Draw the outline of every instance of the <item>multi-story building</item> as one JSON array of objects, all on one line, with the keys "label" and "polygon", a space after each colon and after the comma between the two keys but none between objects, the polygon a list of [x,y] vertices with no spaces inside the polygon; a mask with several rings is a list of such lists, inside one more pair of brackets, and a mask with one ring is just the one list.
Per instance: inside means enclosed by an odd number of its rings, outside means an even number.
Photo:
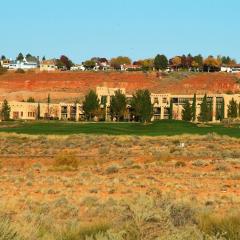
[{"label": "multi-story building", "polygon": [[[77,103],[36,103],[24,102],[10,101],[8,103],[11,109],[10,114],[10,118],[16,120],[20,119],[25,120],[48,119],[69,120],[80,121],[85,119],[85,115],[81,104]],[[159,94],[151,93],[151,101],[153,105],[153,115],[152,120],[169,119],[171,108],[172,110],[172,115],[173,119],[180,120],[182,119],[182,113],[184,105],[186,101],[193,102],[194,95],[182,95],[166,93],[167,94]],[[124,117],[127,120],[132,120],[131,111],[131,100],[132,96],[131,94],[127,94],[125,88],[117,88],[97,87],[96,91],[100,104],[101,109],[105,110],[105,120],[109,121],[113,120],[110,114],[110,102],[116,91],[119,90],[124,94],[125,94],[128,102],[127,111]],[[220,114],[224,105],[224,118],[227,118],[227,112],[229,103],[233,98],[240,105],[240,94],[207,94],[207,101],[212,104],[212,121],[214,122],[220,120]],[[200,108],[204,95],[196,95],[196,121],[200,113]],[[2,106],[2,102],[0,102],[0,111]]]},{"label": "multi-story building", "polygon": [[[151,101],[153,105],[153,115],[152,120],[156,120],[169,119],[170,114],[171,102],[172,104],[172,113],[173,119],[180,120],[182,119],[182,113],[184,105],[186,101],[193,102],[194,94],[190,95],[172,94],[168,93],[164,94],[159,94],[151,93]],[[214,122],[220,119],[220,114],[222,106],[224,105],[224,118],[227,118],[227,112],[229,103],[233,98],[239,105],[240,101],[240,94],[207,94],[207,101],[212,104],[213,113],[212,114],[212,121]],[[102,105],[107,106],[109,109],[111,98],[117,89],[115,88],[97,87],[97,91],[96,91]],[[202,102],[204,95],[196,95],[196,121],[200,113],[200,106]],[[131,100],[132,95],[126,93],[125,89],[120,89],[120,91],[126,95],[127,99]],[[106,119],[110,119],[109,114]],[[129,110],[131,107],[129,104],[128,106]],[[126,119],[130,119],[129,115]],[[110,111],[105,111],[108,113]]]}]

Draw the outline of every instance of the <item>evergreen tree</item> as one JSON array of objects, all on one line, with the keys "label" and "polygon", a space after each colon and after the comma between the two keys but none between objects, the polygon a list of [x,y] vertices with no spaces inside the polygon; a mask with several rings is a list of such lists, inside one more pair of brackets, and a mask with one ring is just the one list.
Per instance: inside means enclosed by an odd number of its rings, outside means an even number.
[{"label": "evergreen tree", "polygon": [[46,117],[50,118],[50,105],[51,101],[50,94],[48,94],[47,102],[48,106],[48,116]]},{"label": "evergreen tree", "polygon": [[228,117],[231,118],[237,118],[238,116],[238,108],[237,101],[236,101],[232,98],[233,99],[229,102],[228,109]]},{"label": "evergreen tree", "polygon": [[220,120],[223,120],[225,117],[225,113],[224,115],[225,111],[225,102],[223,97],[221,105],[221,109]]},{"label": "evergreen tree", "polygon": [[202,102],[200,108],[200,115],[199,120],[203,122],[208,122],[211,118],[211,108],[208,103],[207,100],[207,95],[205,94]]},{"label": "evergreen tree", "polygon": [[119,89],[118,91],[116,91],[114,96],[112,97],[110,105],[110,110],[112,117],[116,117],[118,122],[122,117],[123,117],[126,110],[127,100],[126,101],[126,96],[124,94],[123,95]]},{"label": "evergreen tree", "polygon": [[83,109],[86,115],[87,119],[91,121],[94,114],[96,114],[100,106],[98,97],[94,90],[90,90],[90,92],[85,96],[85,100],[83,102]]},{"label": "evergreen tree", "polygon": [[2,120],[8,121],[9,119],[10,121],[10,113],[11,109],[9,105],[7,100],[5,99],[2,104],[2,108],[1,113]]},{"label": "evergreen tree", "polygon": [[170,103],[169,115],[169,119],[172,120],[173,118],[173,101],[171,98]]},{"label": "evergreen tree", "polygon": [[38,103],[37,112],[37,119],[39,120],[41,116],[40,115],[40,103]]},{"label": "evergreen tree", "polygon": [[151,120],[153,110],[153,106],[152,106],[150,94],[149,90],[137,90],[135,94],[133,96],[131,104],[135,117],[142,122],[146,122]]},{"label": "evergreen tree", "polygon": [[154,65],[155,69],[159,71],[160,70],[165,70],[167,68],[168,64],[168,60],[166,56],[164,55],[159,55],[159,54],[155,57],[154,61]]},{"label": "evergreen tree", "polygon": [[24,57],[22,53],[19,53],[16,59],[18,61],[23,61]]},{"label": "evergreen tree", "polygon": [[27,102],[34,103],[35,101],[36,100],[32,97],[29,97],[27,100]]},{"label": "evergreen tree", "polygon": [[208,104],[208,121],[212,121],[213,115],[213,100],[211,100]]},{"label": "evergreen tree", "polygon": [[240,119],[240,103],[239,101],[238,112],[238,116]]},{"label": "evergreen tree", "polygon": [[196,94],[194,94],[192,106],[191,110],[192,112],[192,120],[195,121],[196,121],[196,105],[197,103]]},{"label": "evergreen tree", "polygon": [[222,100],[221,104],[218,104],[221,106],[217,106],[216,113],[216,120],[220,120],[220,121],[224,119],[224,115],[225,107],[224,98],[222,98]]},{"label": "evergreen tree", "polygon": [[192,119],[192,109],[191,105],[189,101],[186,101],[183,107],[182,116],[182,120],[187,121],[191,121]]}]

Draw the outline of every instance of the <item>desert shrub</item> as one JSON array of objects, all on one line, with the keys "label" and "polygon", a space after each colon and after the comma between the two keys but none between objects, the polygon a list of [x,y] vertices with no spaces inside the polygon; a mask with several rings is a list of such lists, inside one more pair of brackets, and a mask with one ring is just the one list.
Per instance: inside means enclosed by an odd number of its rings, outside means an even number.
[{"label": "desert shrub", "polygon": [[211,236],[220,236],[225,237],[222,239],[231,240],[239,240],[240,238],[240,215],[239,213],[234,215],[230,215],[222,217],[214,215],[210,215],[206,214],[201,216],[198,224],[200,229],[207,234]]},{"label": "desert shrub", "polygon": [[24,74],[26,72],[24,70],[19,68],[20,69],[18,69],[14,72],[17,73]]},{"label": "desert shrub", "polygon": [[172,204],[170,208],[170,216],[172,220],[174,226],[177,227],[183,226],[187,224],[193,224],[196,222],[195,217],[195,212],[191,206],[187,204],[179,203],[177,204]]},{"label": "desert shrub", "polygon": [[99,150],[99,154],[103,155],[108,154],[109,154],[110,150],[110,148],[108,147],[100,147]]},{"label": "desert shrub", "polygon": [[227,165],[225,164],[218,164],[215,168],[216,171],[223,171],[221,172],[229,171],[229,169]]},{"label": "desert shrub", "polygon": [[20,240],[21,238],[18,233],[14,229],[11,225],[9,221],[10,220],[2,219],[0,221],[0,240]]},{"label": "desert shrub", "polygon": [[156,149],[157,150],[153,150],[152,153],[152,155],[156,161],[167,161],[170,157],[170,152],[166,150],[165,151],[161,151]]},{"label": "desert shrub", "polygon": [[112,165],[110,166],[105,170],[106,174],[110,174],[117,173],[119,170],[119,166],[117,165]]},{"label": "desert shrub", "polygon": [[1,75],[7,72],[7,69],[3,67],[0,66],[0,75]]},{"label": "desert shrub", "polygon": [[207,164],[202,160],[195,160],[197,161],[193,161],[192,164],[193,166],[200,167],[207,166]]},{"label": "desert shrub", "polygon": [[162,232],[169,228],[171,225],[169,218],[168,210],[163,208],[159,207],[156,201],[152,198],[145,195],[139,195],[138,198],[126,203],[126,207],[124,211],[125,222],[126,222],[124,229],[126,233],[126,239],[132,240],[137,239],[148,240],[157,239],[157,235],[158,236],[162,235]]},{"label": "desert shrub", "polygon": [[58,239],[65,240],[92,240],[90,239],[96,240],[100,240],[101,238],[99,237],[105,237],[101,239],[105,239],[108,240],[108,238],[106,238],[107,234],[107,230],[109,229],[109,225],[104,223],[96,223],[98,224],[94,224],[87,226],[74,226],[74,225],[67,228],[65,230],[61,235],[62,236]]},{"label": "desert shrub", "polygon": [[58,153],[55,158],[54,167],[59,168],[64,167],[68,167],[73,169],[77,169],[79,165],[79,162],[75,154],[70,152],[65,151],[61,151],[63,152]]},{"label": "desert shrub", "polygon": [[238,174],[232,174],[231,177],[232,180],[240,180],[240,174],[236,173]]},{"label": "desert shrub", "polygon": [[182,161],[177,161],[175,164],[176,169],[177,168],[184,167],[186,166],[186,163]]}]

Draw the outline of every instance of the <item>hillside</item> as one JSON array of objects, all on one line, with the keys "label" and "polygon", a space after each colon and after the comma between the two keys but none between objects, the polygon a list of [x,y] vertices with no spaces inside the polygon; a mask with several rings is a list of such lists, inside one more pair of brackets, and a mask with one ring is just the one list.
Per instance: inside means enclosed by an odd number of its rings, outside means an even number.
[{"label": "hillside", "polygon": [[48,93],[51,93],[52,99],[57,101],[64,100],[68,100],[69,101],[78,98],[82,98],[85,93],[90,89],[94,89],[98,86],[117,87],[126,88],[129,93],[141,88],[146,88],[155,93],[165,92],[176,93],[192,93],[196,92],[200,93],[211,92],[236,92],[240,90],[240,86],[236,83],[238,78],[237,76],[223,73],[172,73],[169,75],[162,77],[157,77],[156,73],[148,73],[136,72],[132,73],[108,72],[69,72],[41,73],[29,72],[24,74],[10,73],[0,75],[0,100],[6,98],[10,100],[21,100],[31,96],[35,97],[36,99],[43,100],[47,98]]}]

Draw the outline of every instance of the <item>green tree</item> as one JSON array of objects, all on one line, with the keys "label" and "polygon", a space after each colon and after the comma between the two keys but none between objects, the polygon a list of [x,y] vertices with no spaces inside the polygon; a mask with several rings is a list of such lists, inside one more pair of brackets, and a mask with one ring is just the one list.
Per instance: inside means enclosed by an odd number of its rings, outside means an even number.
[{"label": "green tree", "polygon": [[136,62],[135,62],[136,64],[141,66],[143,71],[152,71],[154,66],[154,59],[142,59],[144,60],[139,60]]},{"label": "green tree", "polygon": [[193,59],[191,65],[195,70],[196,71],[197,69],[200,70],[203,68],[203,59],[202,55],[199,54],[199,55],[193,57]]},{"label": "green tree", "polygon": [[189,101],[186,101],[183,107],[182,116],[182,120],[187,121],[191,121],[192,119],[192,109],[191,105]]},{"label": "green tree", "polygon": [[146,122],[150,121],[152,116],[153,108],[151,101],[150,93],[149,90],[137,90],[135,94],[133,96],[131,104],[133,110],[133,114],[134,114],[136,118],[142,122]]},{"label": "green tree", "polygon": [[221,105],[221,111],[220,120],[223,120],[225,117],[225,102],[223,97]]},{"label": "green tree", "polygon": [[211,120],[212,111],[211,110],[211,104],[209,104],[207,99],[207,95],[205,94],[201,104],[200,107],[200,115],[199,120],[203,122],[207,122]]},{"label": "green tree", "polygon": [[239,101],[238,110],[238,115],[240,119],[240,103]]},{"label": "green tree", "polygon": [[59,69],[64,68],[66,68],[68,71],[73,65],[73,63],[67,56],[63,55],[60,57],[61,58],[56,60],[56,64]]},{"label": "green tree", "polygon": [[27,100],[27,102],[34,103],[35,101],[36,100],[32,97],[29,97]]},{"label": "green tree", "polygon": [[159,55],[159,54],[155,57],[154,61],[154,65],[155,69],[159,71],[160,70],[165,70],[167,68],[168,64],[168,60],[166,56],[164,55]]},{"label": "green tree", "polygon": [[192,115],[192,120],[195,121],[196,121],[196,105],[197,103],[196,94],[194,94],[192,105],[191,109]]},{"label": "green tree", "polygon": [[50,118],[50,108],[51,98],[49,93],[48,95],[47,101],[48,107],[48,118]]},{"label": "green tree", "polygon": [[83,109],[86,115],[87,119],[91,121],[93,116],[98,112],[100,106],[98,97],[94,90],[90,90],[90,92],[85,96],[85,100],[83,102]]},{"label": "green tree", "polygon": [[110,104],[110,110],[112,117],[116,117],[118,122],[122,117],[123,117],[126,110],[127,101],[126,98],[125,94],[121,93],[121,91],[119,90],[117,91],[116,91],[114,96],[112,98]]},{"label": "green tree", "polygon": [[171,98],[170,102],[169,115],[169,119],[172,120],[173,118],[173,101]]},{"label": "green tree", "polygon": [[88,60],[83,63],[83,64],[86,69],[92,69],[96,66],[96,62],[92,60]]},{"label": "green tree", "polygon": [[7,100],[5,99],[2,104],[1,114],[2,120],[6,121],[10,120],[10,113],[11,109],[9,105]]},{"label": "green tree", "polygon": [[23,61],[24,57],[25,56],[21,53],[19,53],[16,59],[18,61]]},{"label": "green tree", "polygon": [[236,101],[232,98],[233,99],[229,102],[228,109],[228,118],[237,118],[238,116],[238,106],[237,101]]},{"label": "green tree", "polygon": [[118,56],[120,57],[114,58],[111,59],[110,64],[113,68],[119,70],[117,69],[121,69],[121,65],[127,64],[131,64],[131,59],[128,57]]},{"label": "green tree", "polygon": [[38,103],[37,112],[37,119],[39,120],[41,116],[40,107],[40,103]]}]

